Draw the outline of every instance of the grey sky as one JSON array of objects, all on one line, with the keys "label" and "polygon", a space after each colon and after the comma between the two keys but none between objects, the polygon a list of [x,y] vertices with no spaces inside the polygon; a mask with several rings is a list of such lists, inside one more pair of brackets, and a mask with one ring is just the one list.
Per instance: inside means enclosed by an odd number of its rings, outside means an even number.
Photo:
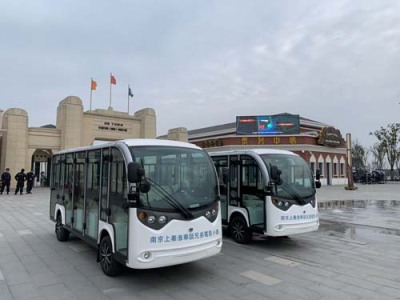
[{"label": "grey sky", "polygon": [[400,104],[400,1],[320,1],[265,1],[192,1],[188,0],[172,1],[117,1],[16,0],[10,1],[0,0],[0,66],[2,70],[0,109],[16,107],[25,109],[29,115],[29,127],[55,123],[58,102],[72,94],[82,99],[85,111],[89,109],[90,77],[97,81],[98,87],[93,93],[92,109],[109,107],[109,73],[114,73],[118,84],[113,86],[112,103],[114,110],[127,111],[127,87],[130,83],[135,95],[130,104],[130,112],[149,107],[154,108],[157,115],[157,135],[166,134],[169,128],[182,127],[193,129],[233,122],[237,115],[261,115],[287,112],[336,126],[344,135],[349,132],[365,146],[370,146],[377,140],[367,134],[390,123],[399,122]]}]

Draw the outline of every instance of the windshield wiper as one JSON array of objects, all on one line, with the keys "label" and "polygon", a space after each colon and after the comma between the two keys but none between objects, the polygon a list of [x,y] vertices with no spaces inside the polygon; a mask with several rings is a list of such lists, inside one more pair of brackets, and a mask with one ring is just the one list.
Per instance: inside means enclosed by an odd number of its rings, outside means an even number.
[{"label": "windshield wiper", "polygon": [[154,181],[149,178],[145,178],[153,184],[153,187],[156,187],[158,191],[162,194],[167,202],[174,208],[178,211],[187,219],[191,219],[194,217],[193,214],[178,201],[167,192],[164,188]]},{"label": "windshield wiper", "polygon": [[299,195],[291,185],[283,181],[280,182],[282,182],[282,186],[286,188],[289,192],[292,197],[300,203],[304,204],[305,202],[303,198]]}]

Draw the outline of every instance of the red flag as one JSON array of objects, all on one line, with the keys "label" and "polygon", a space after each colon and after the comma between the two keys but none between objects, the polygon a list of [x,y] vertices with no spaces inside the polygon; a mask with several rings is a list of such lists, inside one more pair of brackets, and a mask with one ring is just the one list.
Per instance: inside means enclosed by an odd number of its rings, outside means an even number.
[{"label": "red flag", "polygon": [[91,79],[91,90],[96,90],[97,86],[97,82],[95,80]]},{"label": "red flag", "polygon": [[111,74],[110,77],[111,75],[110,79],[110,83],[116,85],[116,77],[115,79],[114,75]]}]

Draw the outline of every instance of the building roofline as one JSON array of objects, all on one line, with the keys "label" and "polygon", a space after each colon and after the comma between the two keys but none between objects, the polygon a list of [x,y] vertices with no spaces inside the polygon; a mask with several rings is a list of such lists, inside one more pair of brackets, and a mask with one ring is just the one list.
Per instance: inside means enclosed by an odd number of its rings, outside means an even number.
[{"label": "building roofline", "polygon": [[[190,140],[196,139],[204,137],[213,137],[223,135],[225,136],[229,134],[233,134],[236,135],[236,122],[230,122],[232,123],[227,123],[219,125],[211,126],[192,130],[188,130],[188,135]],[[319,130],[323,128],[323,127],[327,127],[332,126],[327,124],[299,116],[300,120],[300,125],[301,129],[307,131],[307,129],[315,129]]]}]

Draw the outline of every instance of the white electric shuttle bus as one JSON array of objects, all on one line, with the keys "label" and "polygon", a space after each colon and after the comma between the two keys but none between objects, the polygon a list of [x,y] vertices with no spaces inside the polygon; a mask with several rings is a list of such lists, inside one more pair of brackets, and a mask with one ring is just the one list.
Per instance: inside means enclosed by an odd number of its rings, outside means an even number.
[{"label": "white electric shuttle bus", "polygon": [[219,178],[221,201],[222,224],[227,226],[234,240],[239,243],[247,243],[251,241],[253,232],[269,236],[285,236],[318,230],[319,222],[316,194],[316,187],[320,187],[319,174],[315,175],[317,180],[315,183],[309,166],[301,157],[289,151],[266,149],[247,149],[239,150],[209,152],[215,165]]},{"label": "white electric shuttle bus", "polygon": [[147,139],[131,139],[62,151],[52,156],[50,214],[50,218],[56,223],[55,228],[57,240],[66,241],[72,233],[98,249],[98,260],[105,274],[111,276],[117,275],[123,266],[140,269],[161,267],[189,262],[215,255],[221,251],[222,237],[217,175],[211,159],[205,151],[198,147],[188,143]]}]

